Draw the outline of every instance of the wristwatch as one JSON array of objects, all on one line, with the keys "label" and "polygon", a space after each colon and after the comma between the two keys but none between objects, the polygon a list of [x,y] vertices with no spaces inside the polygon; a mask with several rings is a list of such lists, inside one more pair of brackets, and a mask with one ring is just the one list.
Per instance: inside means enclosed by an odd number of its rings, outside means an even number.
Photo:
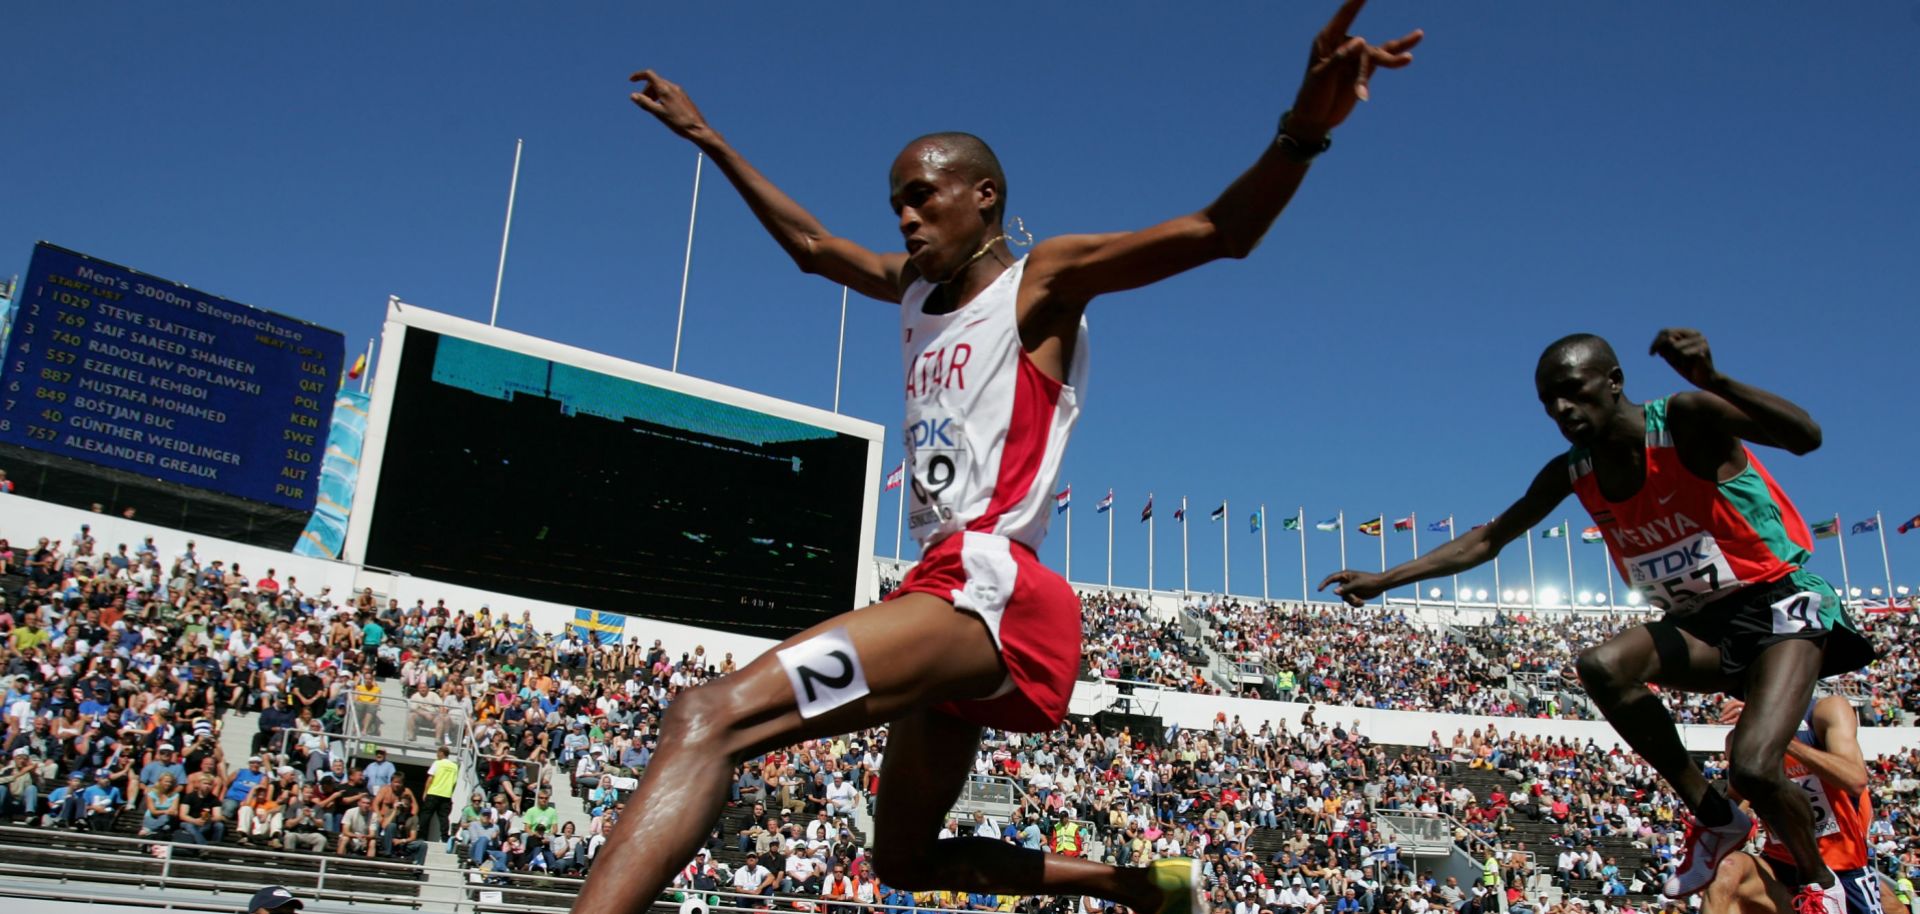
[{"label": "wristwatch", "polygon": [[1332,140],[1330,135],[1323,137],[1319,142],[1312,144],[1303,143],[1288,133],[1286,128],[1291,114],[1290,110],[1281,117],[1275,141],[1289,161],[1299,164],[1308,164],[1316,157],[1330,148]]}]

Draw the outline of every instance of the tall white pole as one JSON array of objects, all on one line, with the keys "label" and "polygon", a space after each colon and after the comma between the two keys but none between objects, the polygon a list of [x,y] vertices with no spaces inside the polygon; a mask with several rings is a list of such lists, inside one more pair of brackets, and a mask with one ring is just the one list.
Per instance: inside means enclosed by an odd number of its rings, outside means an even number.
[{"label": "tall white pole", "polygon": [[1528,592],[1528,602],[1537,609],[1539,603],[1536,581],[1532,540],[1535,533],[1531,528],[1526,532],[1527,544],[1528,572],[1529,587]]},{"label": "tall white pole", "polygon": [[1575,606],[1575,599],[1576,591],[1574,574],[1573,553],[1571,547],[1572,540],[1570,522],[1563,520],[1562,525],[1562,537],[1565,542],[1566,558],[1569,587],[1565,595],[1567,605],[1570,609]]},{"label": "tall white pole", "polygon": [[1497,550],[1493,560],[1494,588],[1492,593],[1497,616],[1499,613],[1499,609],[1505,602],[1501,589],[1501,578],[1499,560],[1499,554]]},{"label": "tall white pole", "polygon": [[375,351],[375,339],[370,337],[366,355],[366,361],[360,379],[360,392],[364,394],[368,392],[374,363]]},{"label": "tall white pole", "polygon": [[1883,559],[1883,570],[1886,582],[1886,590],[1885,594],[1888,608],[1891,609],[1895,595],[1890,570],[1890,563],[1888,557],[1883,519],[1880,511],[1876,511],[1875,517],[1877,530]]},{"label": "tall white pole", "polygon": [[1108,504],[1106,512],[1108,521],[1106,586],[1111,589],[1113,581],[1114,506],[1112,500],[1112,490],[1107,494]]},{"label": "tall white pole", "polygon": [[[894,554],[896,561],[900,560],[904,515],[904,499],[907,489],[914,484],[911,480],[903,478],[898,497],[896,523],[896,540]],[[902,465],[904,477],[905,460],[903,458]]]},{"label": "tall white pole", "polygon": [[1300,541],[1302,597],[1303,604],[1309,600],[1308,568],[1306,535],[1304,519],[1304,506],[1298,506],[1296,514],[1297,530]]},{"label": "tall white pole", "polygon": [[1346,535],[1344,524],[1344,509],[1337,511],[1337,525],[1339,541],[1340,559],[1340,567],[1345,570],[1348,566],[1347,562]]},{"label": "tall white pole", "polygon": [[841,395],[845,337],[845,328],[847,312],[848,288],[843,285],[842,290],[834,385],[833,412],[838,414]]},{"label": "tall white pole", "polygon": [[1269,570],[1268,559],[1268,544],[1267,527],[1264,504],[1261,504],[1258,511],[1261,545],[1262,593],[1263,600],[1270,599],[1268,574]]},{"label": "tall white pole", "polygon": [[[1379,525],[1378,545],[1380,554],[1381,572],[1384,573],[1388,568],[1385,543],[1388,530],[1388,523],[1385,519],[1385,512],[1383,511],[1378,515]],[[1388,597],[1387,591],[1383,590],[1380,596],[1380,604],[1383,609],[1387,607]]]},{"label": "tall white pole", "polygon": [[[1409,529],[1411,537],[1412,555],[1416,560],[1420,554],[1418,546],[1418,521],[1417,512],[1410,512],[1409,517],[1410,524]],[[1416,612],[1420,610],[1421,604],[1420,586],[1417,582],[1414,586],[1414,600]]]},{"label": "tall white pole", "polygon": [[522,155],[523,139],[516,139],[516,148],[502,241],[498,262],[489,325],[496,326],[507,251],[515,199],[517,192],[517,181]]},{"label": "tall white pole", "polygon": [[1068,488],[1069,496],[1068,504],[1065,512],[1065,577],[1068,582],[1072,582],[1071,571],[1072,541],[1072,531],[1071,484]]},{"label": "tall white pole", "polygon": [[[1459,608],[1460,594],[1458,575],[1454,574],[1451,579],[1454,607],[1457,613]],[[1455,539],[1456,535],[1454,515],[1449,514],[1447,520],[1447,527],[1450,543]]]},{"label": "tall white pole", "polygon": [[1180,525],[1182,552],[1182,591],[1183,595],[1190,592],[1188,534],[1188,528],[1190,524],[1190,519],[1187,515],[1187,499],[1184,495],[1181,499],[1180,520]]},{"label": "tall white pole", "polygon": [[1148,541],[1148,592],[1152,594],[1154,587],[1154,518],[1151,510],[1153,499],[1153,493],[1149,493],[1147,525],[1149,530]]},{"label": "tall white pole", "polygon": [[1611,545],[1603,539],[1600,543],[1603,547],[1602,555],[1603,561],[1603,575],[1607,588],[1607,600],[1610,611],[1613,607],[1615,595],[1613,583],[1615,575],[1611,553]]},{"label": "tall white pole", "polygon": [[696,169],[693,187],[693,195],[690,213],[688,234],[683,265],[683,275],[680,291],[678,312],[670,370],[677,372],[684,320],[685,306],[690,268],[691,254],[697,217],[698,197],[704,156],[704,152],[697,152]]},{"label": "tall white pole", "polygon": [[1224,598],[1230,593],[1230,575],[1228,539],[1228,528],[1231,524],[1229,506],[1228,501],[1224,500],[1221,507],[1222,517],[1223,557],[1223,584],[1221,593]]},{"label": "tall white pole", "polygon": [[1843,577],[1842,600],[1843,605],[1852,599],[1850,581],[1850,577],[1844,544],[1848,533],[1838,513],[1834,517],[1834,528],[1839,550]]}]

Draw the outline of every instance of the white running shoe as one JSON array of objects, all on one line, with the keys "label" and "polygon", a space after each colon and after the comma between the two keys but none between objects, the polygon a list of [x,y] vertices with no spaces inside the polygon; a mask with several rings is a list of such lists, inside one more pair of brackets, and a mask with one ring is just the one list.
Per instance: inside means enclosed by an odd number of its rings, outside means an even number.
[{"label": "white running shoe", "polygon": [[1662,892],[1669,898],[1683,898],[1702,891],[1712,882],[1719,864],[1724,858],[1743,847],[1753,829],[1753,821],[1738,808],[1734,806],[1732,819],[1724,825],[1707,828],[1689,816],[1680,861],[1675,873],[1665,881]]}]

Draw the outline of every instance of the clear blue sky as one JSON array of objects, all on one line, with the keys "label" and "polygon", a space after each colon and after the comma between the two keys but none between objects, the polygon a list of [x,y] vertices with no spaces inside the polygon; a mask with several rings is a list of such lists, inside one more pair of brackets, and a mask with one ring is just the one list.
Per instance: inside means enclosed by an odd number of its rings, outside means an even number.
[{"label": "clear blue sky", "polygon": [[[1561,442],[1533,398],[1529,371],[1542,344],[1577,329],[1615,340],[1637,399],[1683,384],[1643,348],[1662,325],[1702,327],[1729,373],[1789,394],[1826,426],[1826,446],[1812,457],[1765,456],[1808,516],[1920,513],[1913,345],[1920,332],[1913,264],[1920,240],[1920,2],[1881,0],[1833,5],[1422,3],[1376,0],[1357,29],[1376,39],[1427,28],[1413,68],[1384,75],[1256,254],[1094,305],[1092,381],[1065,474],[1076,490],[1075,579],[1104,577],[1104,533],[1091,507],[1108,486],[1118,492],[1117,582],[1144,584],[1146,544],[1137,511],[1151,489],[1160,505],[1157,583],[1179,582],[1179,538],[1171,503],[1190,498],[1194,586],[1220,586],[1219,530],[1204,514],[1230,499],[1233,590],[1258,592],[1259,551],[1245,514],[1265,501],[1274,520],[1304,503],[1309,523],[1335,514],[1483,518],[1502,509]],[[343,330],[352,344],[376,334],[386,296],[485,320],[515,137],[527,142],[502,310],[505,327],[664,366],[670,354],[695,153],[626,101],[626,74],[648,65],[684,84],[722,133],[837,232],[885,250],[900,244],[886,205],[885,168],[905,139],[931,130],[968,129],[993,143],[1009,170],[1009,206],[1040,236],[1141,226],[1203,206],[1258,154],[1294,91],[1308,41],[1333,3],[1160,4],[512,4],[493,2],[310,8],[234,3],[183,6],[30,4],[12,11],[0,76],[12,138],[0,146],[0,266],[21,271],[38,238]],[[838,288],[794,270],[712,169],[702,197],[681,366],[689,373],[823,407],[831,403]],[[858,300],[849,319],[845,411],[894,427],[901,413],[896,315],[890,307]],[[1273,591],[1298,593],[1298,541],[1273,530]],[[1920,536],[1888,533],[1895,578],[1920,585]],[[1876,541],[1847,538],[1856,585],[1882,579]],[[1335,569],[1335,537],[1308,533],[1314,577]],[[1597,547],[1574,546],[1581,587],[1600,585]],[[1543,585],[1565,569],[1558,543],[1538,542]],[[1349,534],[1354,565],[1377,563],[1374,540]],[[878,550],[892,552],[894,503],[883,499]],[[1838,579],[1834,543],[1823,540],[1814,568]],[[1057,524],[1042,557],[1058,568],[1065,540]],[[1517,543],[1502,564],[1510,579],[1525,565]]]}]

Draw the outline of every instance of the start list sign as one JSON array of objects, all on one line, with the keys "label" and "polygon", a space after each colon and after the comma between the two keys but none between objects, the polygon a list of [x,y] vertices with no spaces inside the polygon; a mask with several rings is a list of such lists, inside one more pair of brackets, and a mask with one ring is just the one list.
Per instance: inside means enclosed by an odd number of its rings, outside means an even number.
[{"label": "start list sign", "polygon": [[41,243],[18,292],[16,311],[0,377],[0,440],[159,479],[287,507],[312,509],[344,351],[341,333]]}]

